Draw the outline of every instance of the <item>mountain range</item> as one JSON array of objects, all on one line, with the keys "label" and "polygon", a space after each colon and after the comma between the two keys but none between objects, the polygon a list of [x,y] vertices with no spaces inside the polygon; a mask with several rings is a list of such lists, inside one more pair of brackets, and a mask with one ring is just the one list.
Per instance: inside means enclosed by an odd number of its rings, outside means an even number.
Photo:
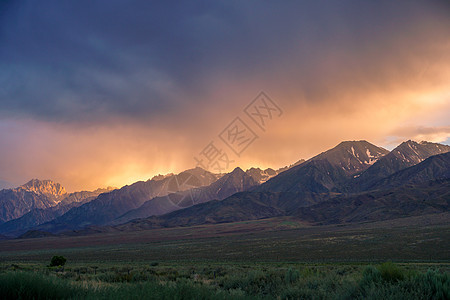
[{"label": "mountain range", "polygon": [[[266,171],[253,169],[246,172],[239,168],[235,168],[232,172],[224,175],[216,181],[209,185],[169,194],[164,197],[157,197],[147,201],[139,207],[128,212],[114,221],[114,223],[120,224],[134,219],[157,215],[161,215],[183,208],[189,207],[195,204],[204,203],[215,199],[222,200],[238,192],[248,190],[258,184],[267,175]],[[250,172],[253,176],[249,175]]]},{"label": "mountain range", "polygon": [[253,168],[244,171],[238,167],[228,174],[214,174],[197,167],[177,174],[160,175],[116,190],[99,192],[85,192],[69,194],[58,184],[48,181],[33,180],[18,188],[0,191],[0,235],[18,236],[28,231],[57,233],[74,231],[79,232],[88,232],[94,227],[96,231],[109,230],[134,230],[161,227],[188,226],[211,223],[242,221],[280,216],[293,216],[311,224],[328,224],[373,221],[444,212],[448,211],[450,198],[450,147],[437,143],[406,141],[390,151],[374,145],[366,141],[345,141],[333,148],[317,155],[307,161],[301,160],[287,167],[276,170]]},{"label": "mountain range", "polygon": [[222,200],[237,192],[244,191],[254,187],[281,172],[278,170],[253,168],[245,172],[238,168],[227,174],[214,174],[198,167],[175,174],[170,174],[165,176],[159,175],[145,182],[138,182],[107,194],[102,195],[85,205],[72,209],[63,215],[45,224],[41,225],[35,228],[42,231],[56,232],[81,229],[88,226],[119,224],[134,219],[161,215],[202,203],[218,199]]},{"label": "mountain range", "polygon": [[[35,206],[26,213],[17,218],[13,219],[2,224],[0,224],[0,232],[5,232],[10,234],[17,235],[39,225],[50,221],[62,215],[71,209],[82,205],[93,200],[102,193],[106,193],[115,190],[110,187],[105,189],[98,189],[94,191],[84,191],[71,193],[64,196],[58,204],[48,207]],[[35,197],[38,199],[43,199],[42,194],[41,197]],[[25,201],[20,203],[26,203],[26,198]]]},{"label": "mountain range", "polygon": [[[315,224],[374,221],[426,214],[446,212],[450,206],[450,155],[448,146],[435,144],[437,150],[425,160],[415,165],[406,168],[399,164],[400,170],[381,180],[375,189],[352,193],[345,191],[350,188],[359,191],[360,180],[352,174],[356,168],[349,167],[350,173],[343,170],[342,160],[330,161],[322,154],[311,159],[301,165],[288,170],[250,191],[235,194],[222,201],[212,201],[162,216],[137,220],[115,227],[119,230],[132,229],[144,229],[161,227],[190,226],[211,223],[232,222],[282,216],[295,216],[304,221]],[[336,152],[348,149],[348,142],[337,146]],[[377,161],[391,160],[385,155],[379,157]],[[361,174],[369,171],[371,167],[366,166]],[[355,142],[361,146],[365,143]],[[399,149],[405,148],[402,143]],[[342,159],[348,161],[347,156]]]}]

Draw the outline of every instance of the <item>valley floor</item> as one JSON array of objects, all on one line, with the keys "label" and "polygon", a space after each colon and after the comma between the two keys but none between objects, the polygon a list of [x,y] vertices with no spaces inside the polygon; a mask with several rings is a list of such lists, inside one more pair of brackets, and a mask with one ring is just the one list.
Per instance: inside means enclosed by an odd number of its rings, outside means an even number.
[{"label": "valley floor", "polygon": [[0,241],[0,263],[17,262],[46,262],[54,255],[63,255],[71,262],[105,262],[192,261],[222,261],[313,262],[348,262],[355,261],[373,262],[390,260],[401,261],[450,262],[450,213],[413,217],[380,222],[325,226],[311,226],[289,217],[267,219],[232,223],[136,231],[108,232],[77,236],[50,237],[29,239],[17,239]]},{"label": "valley floor", "polygon": [[[289,217],[222,224],[123,232],[112,231],[86,235],[6,240],[0,242],[0,298],[7,299],[231,299],[450,299],[449,213],[400,219],[382,222],[351,224],[335,226],[311,226]],[[52,255],[61,255],[67,258],[67,264],[63,267],[48,267]]]}]

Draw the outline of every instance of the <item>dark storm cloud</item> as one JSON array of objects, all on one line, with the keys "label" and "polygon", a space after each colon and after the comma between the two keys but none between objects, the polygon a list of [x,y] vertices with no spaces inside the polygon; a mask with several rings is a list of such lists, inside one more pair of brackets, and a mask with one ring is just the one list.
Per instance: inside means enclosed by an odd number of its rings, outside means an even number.
[{"label": "dark storm cloud", "polygon": [[429,29],[430,19],[448,24],[448,7],[440,2],[384,1],[371,2],[361,1],[287,1],[283,2],[257,1],[165,1],[158,3],[150,1],[34,1],[3,1],[0,16],[0,111],[3,116],[30,116],[41,120],[74,121],[103,120],[120,116],[140,119],[173,114],[193,104],[201,105],[213,97],[212,82],[226,77],[262,79],[261,86],[269,86],[282,79],[286,85],[296,85],[311,102],[322,98],[331,82],[337,85],[345,81],[365,81],[368,72],[373,84],[385,75],[381,64],[408,58],[399,52],[406,45],[420,50],[420,45],[415,45],[414,36],[420,35],[419,43],[425,43],[441,32],[423,34],[422,30]]},{"label": "dark storm cloud", "polygon": [[193,157],[235,117],[260,90],[267,92],[285,112],[232,167],[280,167],[324,151],[343,140],[369,139],[375,143],[393,139],[416,138],[443,141],[448,136],[450,55],[450,11],[448,1],[367,1],[355,0],[333,1],[172,1],[0,0],[0,179],[20,185],[32,178],[51,178],[64,184],[69,190],[90,189],[110,185],[118,186],[149,178],[157,173],[178,172],[194,166]]}]

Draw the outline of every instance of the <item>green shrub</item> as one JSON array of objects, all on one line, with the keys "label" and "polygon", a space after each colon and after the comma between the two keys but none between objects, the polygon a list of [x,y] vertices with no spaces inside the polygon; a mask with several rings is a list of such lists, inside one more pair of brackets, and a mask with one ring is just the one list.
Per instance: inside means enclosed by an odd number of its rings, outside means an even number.
[{"label": "green shrub", "polygon": [[344,294],[339,298],[364,299],[450,299],[450,278],[448,273],[442,274],[436,271],[429,271],[425,274],[421,273],[410,272],[409,276],[405,276],[403,271],[391,263],[386,263],[376,268],[372,266],[368,267],[364,270],[362,278],[356,287],[348,286]]},{"label": "green shrub", "polygon": [[265,272],[259,270],[255,270],[247,273],[246,274],[228,275],[222,278],[220,285],[226,290],[241,290],[245,292],[249,295],[259,295],[263,296],[268,295],[276,295],[279,290],[283,285],[282,275],[273,273]]},{"label": "green shrub", "polygon": [[66,262],[67,261],[65,257],[61,256],[53,256],[52,258],[49,266],[52,267],[60,266],[64,266]]},{"label": "green shrub", "polygon": [[[450,299],[450,277],[448,273],[430,270],[426,273],[410,266],[405,266],[405,271],[390,263],[377,266],[351,268],[322,265],[307,267],[294,266],[286,268],[286,265],[273,266],[259,265],[248,268],[244,266],[208,267],[166,267],[162,268],[136,267],[99,268],[96,275],[94,268],[84,268],[79,266],[66,272],[53,272],[51,268],[42,268],[40,273],[19,271],[11,271],[8,266],[0,272],[0,299],[385,299]],[[85,269],[90,271],[79,273]]]},{"label": "green shrub", "polygon": [[441,274],[437,271],[428,270],[426,274],[420,274],[414,278],[413,283],[414,287],[419,290],[425,295],[427,295],[429,299],[450,299],[450,277],[448,273]]},{"label": "green shrub", "polygon": [[372,266],[369,266],[364,269],[362,278],[360,284],[360,285],[365,286],[381,282],[382,278],[380,270]]},{"label": "green shrub", "polygon": [[378,268],[381,274],[382,279],[388,282],[393,282],[403,280],[405,276],[404,275],[403,270],[401,270],[398,266],[391,262],[386,262],[382,264],[378,267]]},{"label": "green shrub", "polygon": [[286,283],[291,284],[297,281],[300,277],[300,272],[291,268],[289,268],[286,273],[285,275],[285,279]]},{"label": "green shrub", "polygon": [[82,295],[82,290],[76,288],[67,281],[57,278],[34,273],[16,272],[6,273],[0,275],[0,299],[32,299],[36,300],[43,299],[62,299],[75,298]]},{"label": "green shrub", "polygon": [[185,280],[176,281],[165,285],[155,282],[131,283],[120,283],[103,285],[98,283],[84,284],[84,288],[79,284],[75,284],[68,280],[60,279],[52,276],[48,276],[34,273],[16,272],[9,272],[0,275],[0,299],[20,299],[24,300],[31,299],[35,300],[46,299],[155,299],[245,299],[244,295],[237,293],[231,294],[224,291],[218,291],[211,287],[201,285]]}]

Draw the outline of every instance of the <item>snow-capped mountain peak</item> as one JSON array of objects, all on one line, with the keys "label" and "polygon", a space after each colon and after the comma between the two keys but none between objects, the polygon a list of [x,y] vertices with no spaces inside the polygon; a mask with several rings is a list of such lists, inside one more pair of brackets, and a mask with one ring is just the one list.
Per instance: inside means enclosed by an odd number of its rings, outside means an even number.
[{"label": "snow-capped mountain peak", "polygon": [[372,165],[380,158],[389,153],[389,151],[383,148],[374,145],[366,141],[363,140],[359,141],[344,141],[335,147],[312,158],[311,160],[326,160],[332,164],[341,168],[348,174],[352,175],[363,171]]}]

